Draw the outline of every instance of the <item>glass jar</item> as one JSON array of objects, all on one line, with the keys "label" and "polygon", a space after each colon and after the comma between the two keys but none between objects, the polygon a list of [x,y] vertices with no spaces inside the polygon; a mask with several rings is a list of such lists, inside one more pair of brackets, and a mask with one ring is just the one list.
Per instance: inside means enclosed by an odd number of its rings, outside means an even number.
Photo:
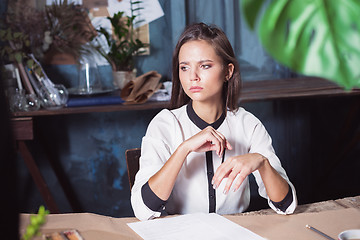
[{"label": "glass jar", "polygon": [[49,109],[58,109],[63,107],[66,105],[68,98],[68,92],[64,85],[60,84],[56,84],[52,85],[42,85],[39,91],[41,99],[41,104],[44,108]]}]

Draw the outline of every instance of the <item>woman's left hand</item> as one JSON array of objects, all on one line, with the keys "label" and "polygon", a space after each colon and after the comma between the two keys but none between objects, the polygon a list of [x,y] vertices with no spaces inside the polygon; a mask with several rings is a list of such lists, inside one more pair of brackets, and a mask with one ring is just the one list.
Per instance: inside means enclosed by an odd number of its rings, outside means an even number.
[{"label": "woman's left hand", "polygon": [[253,172],[257,170],[263,166],[266,160],[267,159],[260,154],[256,153],[248,153],[248,154],[231,157],[227,159],[224,163],[222,163],[215,173],[212,181],[214,189],[218,187],[224,178],[228,178],[224,190],[224,194],[227,194],[235,179],[238,175],[238,178],[234,184],[233,191],[235,192],[240,186],[246,177]]}]

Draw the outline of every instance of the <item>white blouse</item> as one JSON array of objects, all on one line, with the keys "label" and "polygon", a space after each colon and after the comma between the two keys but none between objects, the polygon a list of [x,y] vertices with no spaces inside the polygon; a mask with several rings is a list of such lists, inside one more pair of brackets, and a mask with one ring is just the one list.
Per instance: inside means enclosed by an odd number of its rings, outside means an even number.
[{"label": "white blouse", "polygon": [[[134,185],[131,192],[131,203],[135,216],[141,220],[145,220],[161,216],[161,210],[151,210],[144,202],[141,189],[153,175],[160,169],[182,142],[201,131],[201,124],[205,123],[195,114],[190,104],[174,110],[164,109],[153,118],[142,141],[140,163],[140,168],[136,176]],[[215,128],[226,137],[234,149],[225,151],[225,162],[228,157],[252,153],[258,153],[267,158],[272,166],[289,184],[292,194],[292,202],[285,210],[281,210],[268,198],[264,184],[258,171],[252,173],[255,177],[260,195],[268,200],[269,206],[279,214],[292,214],[297,206],[297,200],[295,188],[289,180],[272,146],[272,141],[263,124],[253,115],[242,108],[235,113],[228,111],[226,117],[217,122]],[[212,198],[209,189],[208,173],[212,176],[223,160],[212,151],[212,159],[213,171],[208,169],[205,153],[192,152],[187,157],[180,171],[171,194],[165,205],[165,211],[169,214],[183,214],[201,212],[208,213]],[[246,178],[236,193],[230,190],[226,196],[223,192],[226,182],[225,178],[215,191],[215,212],[219,214],[231,214],[243,212],[248,208],[250,201],[250,195],[249,180]]]}]

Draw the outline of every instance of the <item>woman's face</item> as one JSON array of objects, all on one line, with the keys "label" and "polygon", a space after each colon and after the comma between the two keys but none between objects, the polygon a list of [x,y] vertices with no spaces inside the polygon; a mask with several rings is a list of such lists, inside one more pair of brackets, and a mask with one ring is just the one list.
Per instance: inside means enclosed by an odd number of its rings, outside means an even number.
[{"label": "woman's face", "polygon": [[195,102],[197,101],[205,103],[214,103],[218,104],[223,102],[221,100],[222,96],[222,90],[225,79],[224,69],[222,60],[215,52],[214,48],[207,42],[203,40],[194,40],[186,43],[180,48],[179,55],[179,76],[181,84],[186,94]]}]

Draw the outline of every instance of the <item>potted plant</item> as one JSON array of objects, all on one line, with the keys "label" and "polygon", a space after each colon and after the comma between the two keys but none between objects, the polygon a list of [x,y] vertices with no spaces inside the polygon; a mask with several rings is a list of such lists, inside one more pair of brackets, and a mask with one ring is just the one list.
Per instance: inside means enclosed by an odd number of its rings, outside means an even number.
[{"label": "potted plant", "polygon": [[45,7],[45,14],[47,26],[47,31],[45,32],[51,39],[50,45],[45,57],[44,62],[51,63],[59,63],[65,59],[66,63],[77,64],[81,55],[88,52],[89,50],[86,44],[96,37],[97,33],[91,22],[86,9],[79,5],[65,0],[63,1],[55,1],[50,5]]},{"label": "potted plant", "polygon": [[[19,32],[28,36],[28,42],[27,51],[33,53],[37,59],[46,64],[62,61],[65,59],[70,60],[66,63],[76,64],[79,57],[83,52],[87,50],[84,45],[93,39],[98,34],[91,23],[85,8],[73,2],[67,0],[59,1],[54,1],[51,5],[47,5],[42,9],[37,9],[27,0],[19,0],[17,1],[9,1],[9,5],[4,24],[14,31]],[[58,53],[63,56],[58,57]]]},{"label": "potted plant", "polygon": [[98,52],[104,57],[105,57],[111,66],[113,71],[114,83],[117,86],[121,89],[125,86],[125,84],[135,78],[136,74],[136,70],[134,66],[134,57],[146,51],[143,49],[148,45],[144,43],[136,36],[137,33],[134,28],[134,20],[137,16],[125,16],[124,12],[120,11],[112,16],[114,17],[107,17],[108,21],[109,19],[113,30],[111,35],[105,28],[101,27],[97,30],[101,35],[105,37],[108,51],[104,50],[103,46],[97,46]]}]

